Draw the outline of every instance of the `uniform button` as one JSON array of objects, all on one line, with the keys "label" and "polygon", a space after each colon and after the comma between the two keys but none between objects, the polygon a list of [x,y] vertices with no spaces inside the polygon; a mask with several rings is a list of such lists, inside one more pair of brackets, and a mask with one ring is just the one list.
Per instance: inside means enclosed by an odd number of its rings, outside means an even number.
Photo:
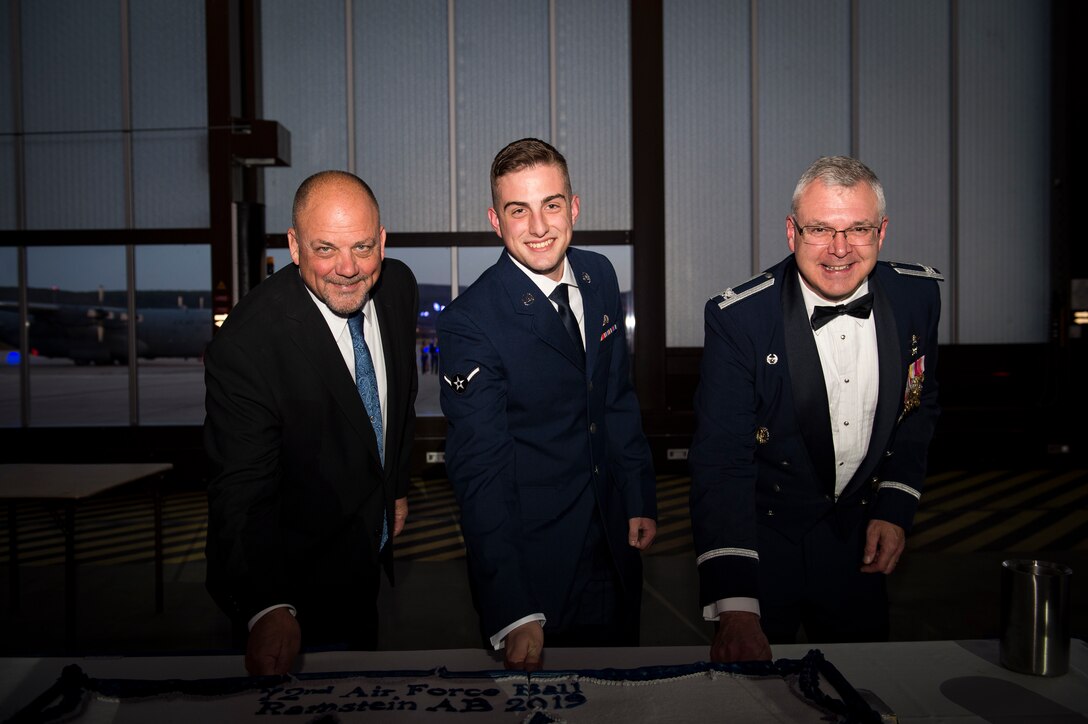
[{"label": "uniform button", "polygon": [[878,483],[879,482],[879,478],[877,476],[873,476],[870,481],[874,484]]},{"label": "uniform button", "polygon": [[591,434],[595,434],[597,429],[597,427],[595,423],[591,422],[589,427],[589,431]]},{"label": "uniform button", "polygon": [[825,494],[824,496],[825,500],[830,502],[832,500],[832,496],[828,494]]},{"label": "uniform button", "polygon": [[846,336],[845,334],[841,335],[840,336],[840,340],[845,340]]},{"label": "uniform button", "polygon": [[885,457],[890,457],[894,454],[892,450],[886,450],[884,454]]},{"label": "uniform button", "polygon": [[594,475],[598,475],[599,473],[599,469],[597,465],[594,465],[593,470]]},{"label": "uniform button", "polygon": [[591,391],[593,390],[594,386],[593,387],[593,382],[590,380],[588,383],[588,390]]},{"label": "uniform button", "polygon": [[849,383],[850,381],[850,379],[849,378],[845,378],[844,381],[844,383]]},{"label": "uniform button", "polygon": [[849,421],[844,421],[843,424],[845,426],[849,426]]},{"label": "uniform button", "polygon": [[788,460],[784,460],[779,464],[783,467],[788,467],[790,466],[790,462]]},{"label": "uniform button", "polygon": [[781,489],[779,484],[775,483],[776,484],[773,484],[772,488],[775,493],[779,493]]},{"label": "uniform button", "polygon": [[867,505],[868,501],[867,498],[862,498],[861,503],[861,505]]},{"label": "uniform button", "polygon": [[773,509],[768,509],[766,515],[769,516],[774,516],[774,512]]}]

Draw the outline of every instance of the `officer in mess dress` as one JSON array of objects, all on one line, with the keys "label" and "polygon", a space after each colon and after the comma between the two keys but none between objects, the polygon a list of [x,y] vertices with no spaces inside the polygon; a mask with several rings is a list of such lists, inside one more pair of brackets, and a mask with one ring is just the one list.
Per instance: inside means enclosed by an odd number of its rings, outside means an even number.
[{"label": "officer in mess dress", "polygon": [[895,570],[922,492],[928,449],[939,413],[936,378],[941,273],[925,265],[877,261],[888,226],[883,188],[871,169],[849,157],[823,157],[814,162],[797,183],[785,230],[792,254],[761,274],[710,299],[705,308],[705,347],[695,400],[696,429],[689,461],[692,474],[691,511],[704,619],[717,622],[710,655],[714,661],[770,660],[770,644],[794,642],[802,626],[810,643],[888,639],[888,603],[884,577]]}]

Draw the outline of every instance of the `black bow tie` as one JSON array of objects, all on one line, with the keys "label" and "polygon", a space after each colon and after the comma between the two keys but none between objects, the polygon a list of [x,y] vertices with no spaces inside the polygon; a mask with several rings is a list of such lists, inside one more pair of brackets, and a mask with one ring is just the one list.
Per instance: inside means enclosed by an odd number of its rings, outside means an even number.
[{"label": "black bow tie", "polygon": [[811,326],[814,331],[819,329],[839,315],[846,314],[858,318],[869,318],[873,303],[873,294],[869,293],[847,304],[841,304],[834,306],[815,306],[811,318]]}]

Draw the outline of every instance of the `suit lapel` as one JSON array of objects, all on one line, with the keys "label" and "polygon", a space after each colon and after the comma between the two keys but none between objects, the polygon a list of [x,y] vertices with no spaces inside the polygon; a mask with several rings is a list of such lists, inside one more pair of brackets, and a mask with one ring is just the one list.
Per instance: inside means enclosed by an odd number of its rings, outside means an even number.
[{"label": "suit lapel", "polygon": [[[382,343],[385,368],[387,400],[393,401],[407,386],[400,376],[404,368],[396,356],[403,346],[400,340],[396,339],[398,327],[394,322],[395,315],[390,305],[386,303],[380,292],[380,283],[372,299],[379,324]],[[386,440],[386,452],[399,449],[399,441],[397,433],[401,428],[402,421],[399,420],[399,406],[389,403],[387,407],[383,427]],[[387,470],[393,461],[387,457]]]},{"label": "suit lapel", "polygon": [[903,372],[903,356],[899,347],[899,337],[893,309],[878,279],[874,273],[869,279],[869,289],[874,295],[873,312],[877,335],[879,380],[878,400],[867,454],[850,483],[851,488],[867,478],[879,463],[885,443],[890,437],[905,383],[901,376]]},{"label": "suit lapel", "polygon": [[504,249],[500,258],[500,278],[508,293],[515,314],[529,315],[534,333],[546,344],[554,349],[581,369],[584,365],[581,352],[574,347],[575,343],[567,332],[555,309],[536,284],[510,260]]},{"label": "suit lapel", "polygon": [[314,369],[314,374],[322,379],[332,398],[367,445],[375,460],[379,459],[377,441],[366,410],[350,372],[324,318],[309,295],[301,278],[296,275],[296,283],[291,285],[291,291],[286,300],[287,308],[284,315],[288,321],[287,332]]},{"label": "suit lapel", "polygon": [[798,424],[810,458],[819,479],[826,489],[834,491],[834,449],[829,416],[829,404],[819,356],[801,292],[795,264],[791,259],[785,271],[782,292],[783,315],[785,330],[785,343]]}]

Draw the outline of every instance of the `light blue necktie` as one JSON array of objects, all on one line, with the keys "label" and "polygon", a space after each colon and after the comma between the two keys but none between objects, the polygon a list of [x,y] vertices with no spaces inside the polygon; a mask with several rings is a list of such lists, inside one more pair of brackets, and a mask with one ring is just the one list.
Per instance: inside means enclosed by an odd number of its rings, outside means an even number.
[{"label": "light blue necktie", "polygon": [[[363,327],[363,314],[360,312],[348,317],[348,324],[351,335],[355,361],[355,372],[357,388],[371,421],[375,434],[381,462],[384,469],[383,427],[378,389],[373,362],[365,339]],[[388,523],[383,511],[383,528],[379,549],[383,549],[388,539]]]}]

